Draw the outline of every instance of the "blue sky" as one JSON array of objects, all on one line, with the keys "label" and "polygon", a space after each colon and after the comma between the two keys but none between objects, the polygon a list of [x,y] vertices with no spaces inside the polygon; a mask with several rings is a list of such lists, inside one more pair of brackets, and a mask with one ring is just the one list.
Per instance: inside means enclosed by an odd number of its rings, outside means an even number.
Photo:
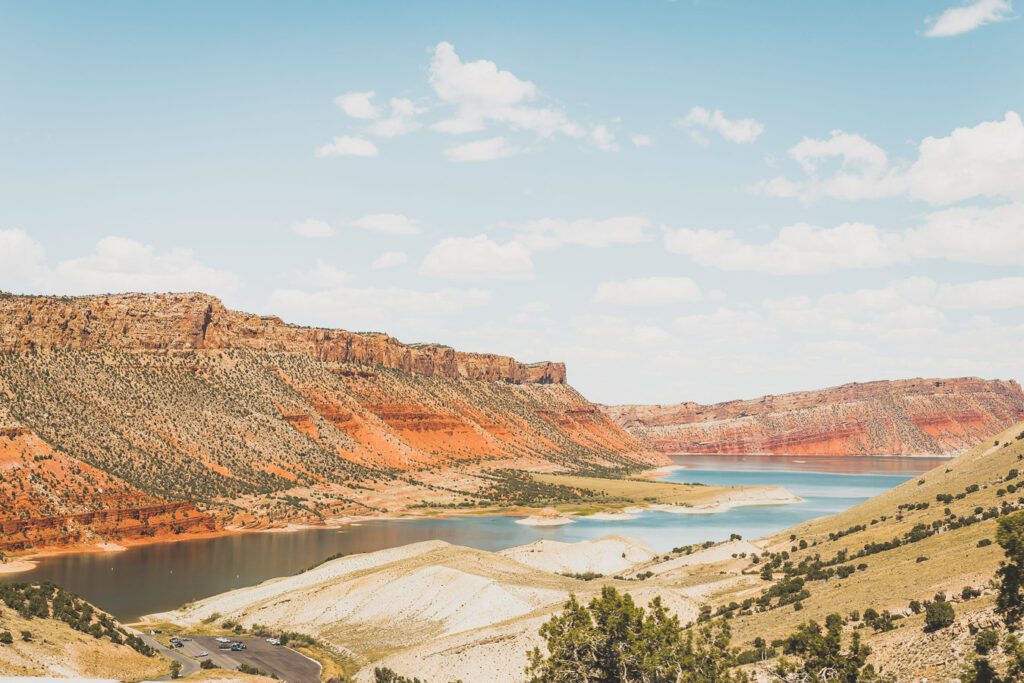
[{"label": "blue sky", "polygon": [[388,332],[405,341],[437,341],[465,349],[567,361],[572,384],[602,402],[711,401],[881,378],[969,374],[1020,378],[1024,297],[1024,26],[1010,0],[903,2],[707,2],[401,3],[0,2],[0,289],[19,292],[210,291],[233,307],[279,315],[292,322]]}]

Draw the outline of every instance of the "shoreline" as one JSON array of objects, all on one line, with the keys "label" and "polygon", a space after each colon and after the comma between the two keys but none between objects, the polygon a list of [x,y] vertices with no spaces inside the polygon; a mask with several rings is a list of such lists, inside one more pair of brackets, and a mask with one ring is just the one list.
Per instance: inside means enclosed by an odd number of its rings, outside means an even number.
[{"label": "shoreline", "polygon": [[[638,513],[660,509],[658,504],[644,506],[616,507],[589,514],[559,513],[559,517],[539,517],[540,508],[496,508],[468,514],[463,510],[428,515],[418,514],[382,514],[370,516],[331,519],[322,524],[291,523],[276,527],[230,527],[194,534],[183,534],[168,538],[151,538],[92,544],[80,546],[47,549],[11,556],[8,562],[0,563],[0,575],[18,574],[36,569],[41,560],[64,555],[124,552],[135,547],[162,544],[187,542],[253,533],[292,533],[298,531],[339,529],[369,521],[415,521],[435,519],[472,518],[484,516],[503,517],[521,517],[516,523],[526,526],[541,527],[563,526],[587,519],[612,522],[634,520]],[[664,505],[670,512],[696,514],[713,514],[727,511],[735,506],[752,505],[790,504],[789,502],[767,503],[751,500],[737,505],[724,503],[684,509],[679,506]]]},{"label": "shoreline", "polygon": [[[538,517],[541,508],[493,507],[476,510],[462,509],[438,509],[427,514],[412,510],[327,519],[322,523],[288,523],[278,526],[246,527],[225,527],[212,531],[153,538],[126,539],[75,546],[50,548],[10,555],[8,563],[0,563],[0,575],[10,575],[30,571],[36,568],[41,560],[54,556],[85,553],[122,552],[137,546],[195,541],[249,533],[290,533],[296,531],[338,529],[371,521],[410,521],[488,516],[522,517],[515,523],[539,528],[568,525],[580,520],[586,520],[614,522],[635,519],[637,514],[646,511],[660,511],[678,514],[718,514],[739,507],[786,505],[800,503],[805,501],[787,491],[788,499],[766,499],[757,495],[745,500],[724,501],[692,507],[664,504],[622,507],[615,505],[587,514],[561,511],[557,517]],[[633,477],[645,480],[658,480],[676,471],[688,469],[682,465],[664,465],[640,471]],[[886,456],[897,458],[909,456]]]},{"label": "shoreline", "polygon": [[684,452],[663,453],[668,457],[678,456],[715,458],[724,456],[731,457],[744,457],[748,456],[778,459],[787,458],[808,458],[812,459],[835,458],[866,459],[870,458],[887,459],[925,459],[952,460],[963,454],[929,454],[925,453],[915,454],[806,454],[759,452],[727,453]]}]

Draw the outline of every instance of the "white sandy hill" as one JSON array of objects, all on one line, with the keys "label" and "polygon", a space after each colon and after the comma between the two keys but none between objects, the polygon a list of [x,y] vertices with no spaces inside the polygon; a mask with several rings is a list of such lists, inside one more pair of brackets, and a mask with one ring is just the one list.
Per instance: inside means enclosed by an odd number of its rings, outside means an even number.
[{"label": "white sandy hill", "polygon": [[511,558],[521,563],[544,571],[561,574],[581,574],[590,572],[605,575],[614,575],[656,557],[656,553],[640,541],[622,536],[607,536],[598,539],[573,543],[568,543],[550,540],[539,540],[533,543],[500,551],[500,555]]},{"label": "white sandy hill", "polygon": [[[531,615],[491,626],[418,643],[407,649],[389,655],[360,671],[354,679],[359,683],[373,683],[373,667],[388,667],[402,675],[424,677],[430,681],[454,681],[498,683],[522,683],[528,659],[526,654],[535,647],[545,648],[545,644],[538,632],[541,626],[561,606],[557,605],[543,614]],[[680,587],[662,585],[652,586],[642,583],[632,584],[628,590],[637,604],[645,606],[657,596],[668,609],[686,623],[696,618],[700,607],[711,593],[728,584],[732,579],[719,579],[699,585]],[[583,603],[589,602],[594,593],[581,593],[577,596]],[[598,582],[587,582],[586,586],[599,591]]]},{"label": "white sandy hill", "polygon": [[685,567],[691,567],[704,564],[712,564],[729,560],[735,555],[743,554],[752,555],[760,554],[762,549],[750,542],[742,540],[735,540],[723,543],[666,561],[645,567],[644,569],[658,575]]},{"label": "white sandy hill", "polygon": [[551,577],[492,553],[454,546],[442,541],[429,541],[387,550],[337,559],[304,573],[221,594],[149,619],[170,621],[187,627],[217,614],[224,619],[233,619],[248,627],[255,624],[318,635],[356,653],[368,654],[404,647],[427,638],[435,638],[506,621],[564,601],[573,582],[557,577]]},{"label": "white sandy hill", "polygon": [[[308,571],[215,596],[149,619],[173,622],[187,628],[209,618],[233,619],[250,628],[254,624],[316,636],[337,650],[349,653],[362,667],[356,681],[371,681],[374,666],[387,666],[401,674],[439,682],[452,680],[521,683],[528,650],[541,643],[537,629],[554,613],[560,610],[572,591],[585,603],[598,594],[606,580],[585,581],[561,576],[556,572],[622,573],[658,562],[651,549],[629,538],[613,536],[574,544],[544,541],[496,554],[434,541],[336,559]],[[711,591],[720,590],[720,583],[736,580],[713,571],[691,575],[681,569],[643,582],[616,582],[643,606],[659,595],[668,609],[686,622],[694,618]],[[726,558],[739,549],[728,545],[714,550]],[[694,552],[692,559],[712,557]]]}]

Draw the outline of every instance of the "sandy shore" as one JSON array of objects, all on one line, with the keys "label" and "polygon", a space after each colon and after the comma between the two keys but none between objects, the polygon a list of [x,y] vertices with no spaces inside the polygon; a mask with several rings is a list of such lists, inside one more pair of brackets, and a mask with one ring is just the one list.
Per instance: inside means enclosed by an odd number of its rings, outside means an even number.
[{"label": "sandy shore", "polygon": [[569,517],[530,516],[522,519],[516,520],[516,524],[541,527],[566,525],[574,523],[573,519]]},{"label": "sandy shore", "polygon": [[578,516],[579,519],[603,521],[626,521],[638,518],[636,512],[639,512],[643,510],[634,510],[634,512],[601,512],[589,515],[582,516]]},{"label": "sandy shore", "polygon": [[9,561],[4,563],[0,563],[0,574],[12,574],[27,571],[35,568],[39,563],[24,559],[23,559]]},{"label": "sandy shore", "polygon": [[669,465],[641,472],[635,477],[641,479],[654,480],[662,478],[677,470],[686,469],[685,467],[678,465]]},{"label": "sandy shore", "polygon": [[96,548],[100,551],[105,552],[122,552],[128,549],[126,546],[111,542],[104,543],[100,543],[96,544]]},{"label": "sandy shore", "polygon": [[734,508],[785,505],[804,502],[802,498],[794,495],[784,489],[780,488],[772,491],[750,492],[710,504],[695,506],[657,504],[651,505],[648,509],[679,514],[716,514],[728,511]]}]

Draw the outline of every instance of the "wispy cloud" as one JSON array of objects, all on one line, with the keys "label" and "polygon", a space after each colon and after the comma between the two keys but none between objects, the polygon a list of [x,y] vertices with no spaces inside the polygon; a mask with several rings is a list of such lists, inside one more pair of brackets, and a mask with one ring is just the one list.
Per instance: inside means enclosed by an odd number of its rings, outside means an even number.
[{"label": "wispy cloud", "polygon": [[924,35],[928,37],[951,37],[972,31],[987,24],[1007,21],[1014,18],[1012,0],[977,0],[959,6],[948,8],[936,19],[929,18],[925,20],[927,28]]}]

